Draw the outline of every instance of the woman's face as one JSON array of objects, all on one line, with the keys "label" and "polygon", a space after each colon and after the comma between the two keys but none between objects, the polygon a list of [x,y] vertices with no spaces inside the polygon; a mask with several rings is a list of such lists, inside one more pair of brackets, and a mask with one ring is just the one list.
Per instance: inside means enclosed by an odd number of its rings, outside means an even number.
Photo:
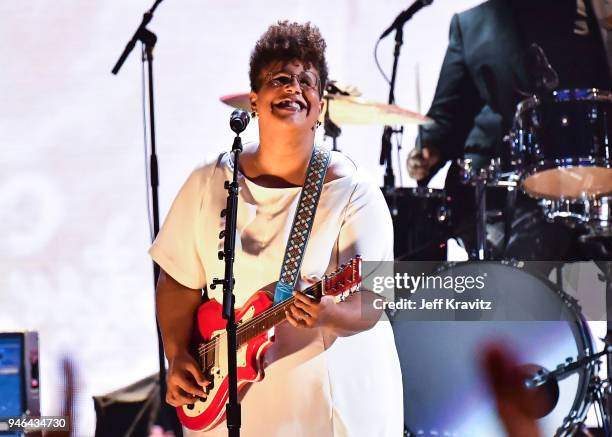
[{"label": "woman's face", "polygon": [[279,62],[268,65],[260,74],[261,85],[259,91],[250,93],[251,104],[253,109],[257,112],[260,121],[260,126],[271,125],[277,123],[290,124],[298,128],[313,129],[322,111],[323,105],[319,92],[321,85],[318,71],[313,67],[305,64],[298,60],[283,63]]}]

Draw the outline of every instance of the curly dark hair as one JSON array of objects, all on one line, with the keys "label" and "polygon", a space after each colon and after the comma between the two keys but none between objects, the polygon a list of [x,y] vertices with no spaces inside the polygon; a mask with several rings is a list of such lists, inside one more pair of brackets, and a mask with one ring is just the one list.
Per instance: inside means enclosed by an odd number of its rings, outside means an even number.
[{"label": "curly dark hair", "polygon": [[261,86],[261,71],[270,64],[277,61],[286,62],[298,60],[317,69],[320,77],[320,95],[322,96],[328,77],[328,69],[325,57],[326,44],[318,28],[309,22],[302,24],[285,20],[270,26],[257,42],[251,54],[249,76],[252,91],[258,92]]}]

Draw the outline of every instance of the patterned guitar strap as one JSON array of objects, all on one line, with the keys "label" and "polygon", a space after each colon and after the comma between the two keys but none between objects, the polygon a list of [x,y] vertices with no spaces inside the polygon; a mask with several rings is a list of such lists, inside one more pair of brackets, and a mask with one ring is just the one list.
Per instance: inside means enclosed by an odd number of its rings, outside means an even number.
[{"label": "patterned guitar strap", "polygon": [[278,282],[275,289],[274,304],[279,303],[291,297],[300,273],[303,257],[308,241],[321,193],[331,156],[328,150],[314,145],[306,176],[299,200],[285,252]]}]

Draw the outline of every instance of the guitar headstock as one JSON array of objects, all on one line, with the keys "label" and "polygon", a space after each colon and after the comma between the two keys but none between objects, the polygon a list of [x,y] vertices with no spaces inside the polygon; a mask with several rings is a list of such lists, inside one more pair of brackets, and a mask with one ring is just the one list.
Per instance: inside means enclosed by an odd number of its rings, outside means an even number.
[{"label": "guitar headstock", "polygon": [[341,300],[342,300],[359,290],[362,280],[362,259],[360,255],[355,256],[357,257],[351,259],[348,263],[343,265],[336,271],[323,277],[321,281],[323,295],[334,296],[340,295]]}]

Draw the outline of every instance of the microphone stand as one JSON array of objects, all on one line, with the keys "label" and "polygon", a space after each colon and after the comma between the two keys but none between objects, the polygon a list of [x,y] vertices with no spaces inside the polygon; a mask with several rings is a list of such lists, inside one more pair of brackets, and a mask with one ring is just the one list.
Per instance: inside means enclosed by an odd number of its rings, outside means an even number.
[{"label": "microphone stand", "polygon": [[235,306],[233,265],[235,257],[235,246],[237,219],[237,210],[239,187],[238,182],[239,156],[242,151],[242,143],[238,132],[232,146],[233,159],[234,163],[232,183],[225,181],[224,188],[228,191],[228,195],[225,209],[221,211],[221,217],[226,217],[225,230],[220,233],[219,238],[225,238],[224,245],[224,250],[218,253],[219,259],[225,259],[225,270],[224,279],[213,279],[211,286],[212,290],[219,284],[223,284],[223,295],[222,316],[227,322],[226,328],[227,338],[229,399],[226,405],[226,421],[229,437],[240,437],[241,408],[238,398],[237,375],[237,341],[236,334],[237,326],[235,320]]},{"label": "microphone stand", "polygon": [[[383,131],[381,152],[379,161],[380,165],[386,165],[383,186],[384,192],[389,193],[395,186],[395,178],[392,163],[392,136],[403,131],[403,128],[399,129],[395,129],[390,126],[385,126]],[[397,69],[401,48],[403,44],[403,23],[396,27],[395,40],[394,57],[388,101],[389,104],[395,104],[395,99],[394,91],[396,83]]]},{"label": "microphone stand", "polygon": [[[149,126],[151,149],[149,163],[150,184],[152,203],[153,239],[155,239],[159,231],[159,200],[158,196],[159,174],[156,150],[153,72],[153,51],[158,37],[145,27],[151,22],[155,10],[163,0],[156,0],[150,10],[145,13],[140,24],[124,49],[112,70],[112,74],[116,75],[139,40],[144,46],[142,61],[147,63],[148,71]],[[169,406],[165,400],[167,388],[166,379],[166,365],[162,339],[158,321],[156,316],[156,327],[158,346],[159,376],[160,414],[159,419],[164,429],[172,429],[176,436],[182,436],[182,429],[178,421],[174,408]],[[160,275],[160,267],[153,261],[153,269],[154,291]]]},{"label": "microphone stand", "polygon": [[[379,40],[383,39],[391,32],[395,29],[395,40],[394,57],[388,102],[390,104],[394,104],[395,100],[394,89],[395,91],[397,69],[401,48],[403,44],[403,26],[408,21],[422,8],[431,4],[433,0],[415,0],[413,4],[407,9],[401,12],[396,18],[390,27],[385,30],[381,35]],[[392,165],[392,144],[391,140],[393,135],[403,132],[403,126],[399,129],[395,129],[390,126],[385,126],[382,138],[382,145],[379,163],[386,166],[383,187],[385,193],[391,192],[395,186],[395,178]]]}]

